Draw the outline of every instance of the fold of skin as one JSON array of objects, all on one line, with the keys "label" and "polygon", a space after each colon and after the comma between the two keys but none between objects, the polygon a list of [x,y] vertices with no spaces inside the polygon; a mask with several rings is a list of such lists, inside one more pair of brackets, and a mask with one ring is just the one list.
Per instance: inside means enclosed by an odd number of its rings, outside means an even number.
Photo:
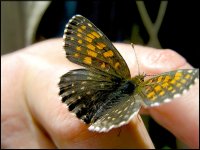
[{"label": "fold of skin", "polygon": [[[1,61],[2,65],[2,85],[2,117],[1,121],[2,129],[2,147],[5,148],[90,148],[154,148],[150,138],[139,115],[133,118],[129,124],[113,130],[107,133],[98,133],[89,131],[87,126],[66,109],[66,105],[61,103],[61,99],[58,95],[59,89],[57,85],[61,75],[73,69],[77,69],[81,67],[69,61],[65,57],[65,53],[62,47],[62,39],[54,39],[36,44],[8,55],[3,56]],[[184,95],[170,103],[165,104],[158,107],[154,107],[141,110],[149,114],[160,124],[166,128],[176,136],[180,140],[192,148],[198,148],[199,118],[199,113],[198,82],[191,90]],[[177,69],[182,68],[192,68],[180,55],[170,50],[157,50],[150,48],[135,45],[135,49],[139,63],[140,71],[149,74],[155,74]],[[138,74],[137,65],[132,47],[126,44],[115,44],[130,68],[132,77]]]}]

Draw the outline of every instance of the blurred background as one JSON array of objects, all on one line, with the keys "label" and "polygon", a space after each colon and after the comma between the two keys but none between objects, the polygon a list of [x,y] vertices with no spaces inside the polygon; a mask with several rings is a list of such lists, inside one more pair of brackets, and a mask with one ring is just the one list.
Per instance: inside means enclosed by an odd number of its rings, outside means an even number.
[{"label": "blurred background", "polygon": [[81,14],[91,21],[108,36],[109,39],[114,42],[124,42],[128,43],[132,42],[136,44],[146,45],[158,48],[170,48],[176,51],[186,58],[191,65],[195,67],[199,66],[198,59],[194,58],[200,55],[198,54],[199,44],[198,46],[199,28],[198,20],[199,11],[198,4],[194,2],[166,1],[158,1],[154,0],[148,1],[135,1],[131,0],[121,1],[112,1],[90,0],[82,1],[74,0],[72,1],[58,1],[60,2],[52,1],[42,1],[30,2],[23,1],[19,2],[5,1],[1,1],[1,55],[11,52],[29,45],[36,42],[50,38],[57,37],[62,37],[65,25],[72,16],[76,14]]},{"label": "blurred background", "polygon": [[[158,1],[154,0],[148,1],[135,1],[131,0],[121,1],[114,1],[88,0],[82,1],[75,0],[71,1],[39,1],[31,2],[21,1],[17,2],[11,1],[1,1],[1,55],[16,51],[16,50],[46,39],[58,37],[62,37],[65,25],[72,16],[76,14],[80,14],[92,21],[97,27],[103,31],[112,42],[132,43],[149,46],[157,48],[169,48],[174,50],[186,58],[189,63],[194,67],[199,68],[198,58],[199,54],[198,52],[199,48],[198,42],[199,30],[198,20],[199,16],[199,5],[193,1],[192,2],[174,1]],[[144,121],[156,148],[184,148],[185,146],[177,140],[173,135],[153,121],[149,116],[143,116]]]}]

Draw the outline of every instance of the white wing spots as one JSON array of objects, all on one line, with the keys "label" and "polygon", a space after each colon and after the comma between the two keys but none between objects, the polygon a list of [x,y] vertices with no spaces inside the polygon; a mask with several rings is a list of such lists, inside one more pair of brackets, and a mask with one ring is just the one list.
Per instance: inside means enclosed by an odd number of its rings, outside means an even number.
[{"label": "white wing spots", "polygon": [[[64,34],[63,37],[64,41],[66,39],[66,34]],[[64,42],[64,43],[65,43],[66,42]]]},{"label": "white wing spots", "polygon": [[103,36],[99,31],[98,34],[102,37]]},{"label": "white wing spots", "polygon": [[104,87],[104,83],[102,83],[100,85],[102,89]]},{"label": "white wing spots", "polygon": [[116,120],[116,118],[112,118],[112,121]]},{"label": "white wing spots", "polygon": [[188,73],[192,73],[194,71],[192,70],[188,70]]},{"label": "white wing spots", "polygon": [[89,76],[86,78],[89,80],[93,79]]},{"label": "white wing spots", "polygon": [[[191,84],[189,87],[190,90],[192,88],[194,84]],[[194,81],[195,84],[198,80],[198,78],[195,78]]]},{"label": "white wing spots", "polygon": [[195,78],[194,82],[197,82],[198,80],[198,78]]},{"label": "white wing spots", "polygon": [[125,112],[128,108],[128,105],[124,110]]},{"label": "white wing spots", "polygon": [[119,111],[117,110],[113,111],[113,112],[117,113]]},{"label": "white wing spots", "polygon": [[72,115],[76,117],[76,114],[75,113],[71,113]]},{"label": "white wing spots", "polygon": [[89,95],[91,94],[91,91],[87,91],[86,94]]},{"label": "white wing spots", "polygon": [[187,93],[187,91],[189,90],[185,89],[183,90],[183,94]]},{"label": "white wing spots", "polygon": [[78,96],[78,99],[81,99],[81,96]]},{"label": "white wing spots", "polygon": [[118,111],[118,114],[121,114],[122,111]]},{"label": "white wing spots", "polygon": [[75,16],[71,18],[73,19],[70,19],[68,23],[71,23],[75,17]]},{"label": "white wing spots", "polygon": [[79,15],[76,15],[71,18],[73,19],[77,17],[79,17]]},{"label": "white wing spots", "polygon": [[193,86],[193,85],[192,83],[189,87],[190,90]]},{"label": "white wing spots", "polygon": [[71,94],[72,92],[72,94],[76,92],[73,90],[72,90]]},{"label": "white wing spots", "polygon": [[[100,120],[91,125],[88,129],[91,131],[103,132],[107,132],[112,129],[115,128],[117,128],[123,125],[128,124],[131,119],[137,114],[139,110],[137,111],[130,116],[128,115],[124,116],[127,118],[127,121],[123,121],[118,124],[113,125],[113,124],[109,126],[101,128],[97,125],[100,123]],[[112,118],[112,121],[114,119],[115,121],[116,118]]]},{"label": "white wing spots", "polygon": [[102,132],[106,132],[106,128],[102,128],[101,132],[102,130]]},{"label": "white wing spots", "polygon": [[154,103],[152,103],[151,106],[159,106],[161,104],[157,102]]},{"label": "white wing spots", "polygon": [[84,90],[85,88],[85,86],[81,87],[81,90]]},{"label": "white wing spots", "polygon": [[89,27],[93,27],[92,26],[89,22],[88,25]]},{"label": "white wing spots", "polygon": [[67,23],[65,27],[68,28],[69,26],[69,22],[68,25]]},{"label": "white wing spots", "polygon": [[58,98],[61,102],[62,100],[62,98],[61,96]]},{"label": "white wing spots", "polygon": [[171,99],[165,99],[164,102],[166,102],[166,103],[171,101]]},{"label": "white wing spots", "polygon": [[65,46],[65,42],[63,40],[63,46]]},{"label": "white wing spots", "polygon": [[74,83],[72,83],[71,86],[74,87]]},{"label": "white wing spots", "polygon": [[86,81],[82,81],[81,84],[86,84],[88,82]]},{"label": "white wing spots", "polygon": [[91,126],[87,129],[91,131],[95,131],[97,130],[93,130],[96,128],[93,126]]},{"label": "white wing spots", "polygon": [[100,130],[100,127],[96,127],[96,130]]},{"label": "white wing spots", "polygon": [[71,73],[76,75],[80,73],[77,71],[74,71]]},{"label": "white wing spots", "polygon": [[[64,29],[64,33],[67,33],[68,29],[66,28]],[[68,25],[65,26],[68,27]],[[64,35],[65,35],[65,34]]]},{"label": "white wing spots", "polygon": [[179,94],[176,94],[172,97],[176,98],[181,96],[181,94],[177,93]]},{"label": "white wing spots", "polygon": [[124,122],[123,120],[119,125],[120,126],[121,126],[127,123],[125,121]]}]

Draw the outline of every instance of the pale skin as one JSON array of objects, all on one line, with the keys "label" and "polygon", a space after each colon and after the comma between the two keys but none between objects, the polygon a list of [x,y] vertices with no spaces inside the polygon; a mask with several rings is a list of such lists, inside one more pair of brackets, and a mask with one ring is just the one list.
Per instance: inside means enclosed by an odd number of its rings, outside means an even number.
[{"label": "pale skin", "polygon": [[[67,109],[65,104],[61,103],[61,99],[58,95],[59,89],[57,85],[61,75],[73,69],[81,68],[81,67],[69,61],[65,57],[65,53],[62,47],[62,39],[52,39],[31,46],[1,57],[1,78],[1,91],[2,95],[1,119],[1,148],[154,148],[153,144],[147,132],[139,115],[134,118],[129,124],[113,130],[107,133],[99,133],[88,131],[88,126],[79,120],[72,114]],[[141,110],[140,112],[151,115],[159,124],[167,129],[176,136],[176,137],[190,148],[199,148],[199,83],[197,82],[192,89],[182,96],[171,102],[160,106]],[[192,68],[182,56],[171,50],[161,50],[135,45],[135,48],[141,73],[144,72],[148,74],[155,74],[178,69],[183,69]],[[138,74],[137,64],[135,60],[135,56],[132,48],[130,44],[119,44],[114,44],[120,52],[127,63],[133,76]]]}]

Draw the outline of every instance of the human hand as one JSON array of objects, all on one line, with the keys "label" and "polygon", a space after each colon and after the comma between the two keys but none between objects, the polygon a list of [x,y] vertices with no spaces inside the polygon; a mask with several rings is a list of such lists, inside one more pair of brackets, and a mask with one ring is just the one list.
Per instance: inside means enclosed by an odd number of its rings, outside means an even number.
[{"label": "human hand", "polygon": [[[1,82],[2,80],[2,109],[1,113],[2,137],[2,148],[154,148],[141,120],[136,117],[127,125],[114,129],[107,133],[99,133],[88,131],[88,126],[84,124],[68,111],[65,104],[61,103],[58,93],[59,92],[58,83],[61,75],[71,70],[81,68],[81,67],[69,61],[65,57],[65,53],[62,47],[62,39],[54,39],[36,44],[14,53],[3,56],[1,61],[2,65]],[[199,99],[198,84],[194,84],[196,85],[186,94],[169,103],[163,105],[142,110],[149,114],[160,124],[169,130],[179,139],[192,148],[199,148]],[[157,50],[150,48],[139,46],[135,46],[136,51],[139,63],[140,70],[148,74],[155,74],[182,68],[192,68],[181,56],[174,52],[169,50]],[[136,70],[137,66],[133,50],[131,45],[123,44],[115,44],[130,68],[131,74],[133,76],[137,75],[138,71]]]}]

